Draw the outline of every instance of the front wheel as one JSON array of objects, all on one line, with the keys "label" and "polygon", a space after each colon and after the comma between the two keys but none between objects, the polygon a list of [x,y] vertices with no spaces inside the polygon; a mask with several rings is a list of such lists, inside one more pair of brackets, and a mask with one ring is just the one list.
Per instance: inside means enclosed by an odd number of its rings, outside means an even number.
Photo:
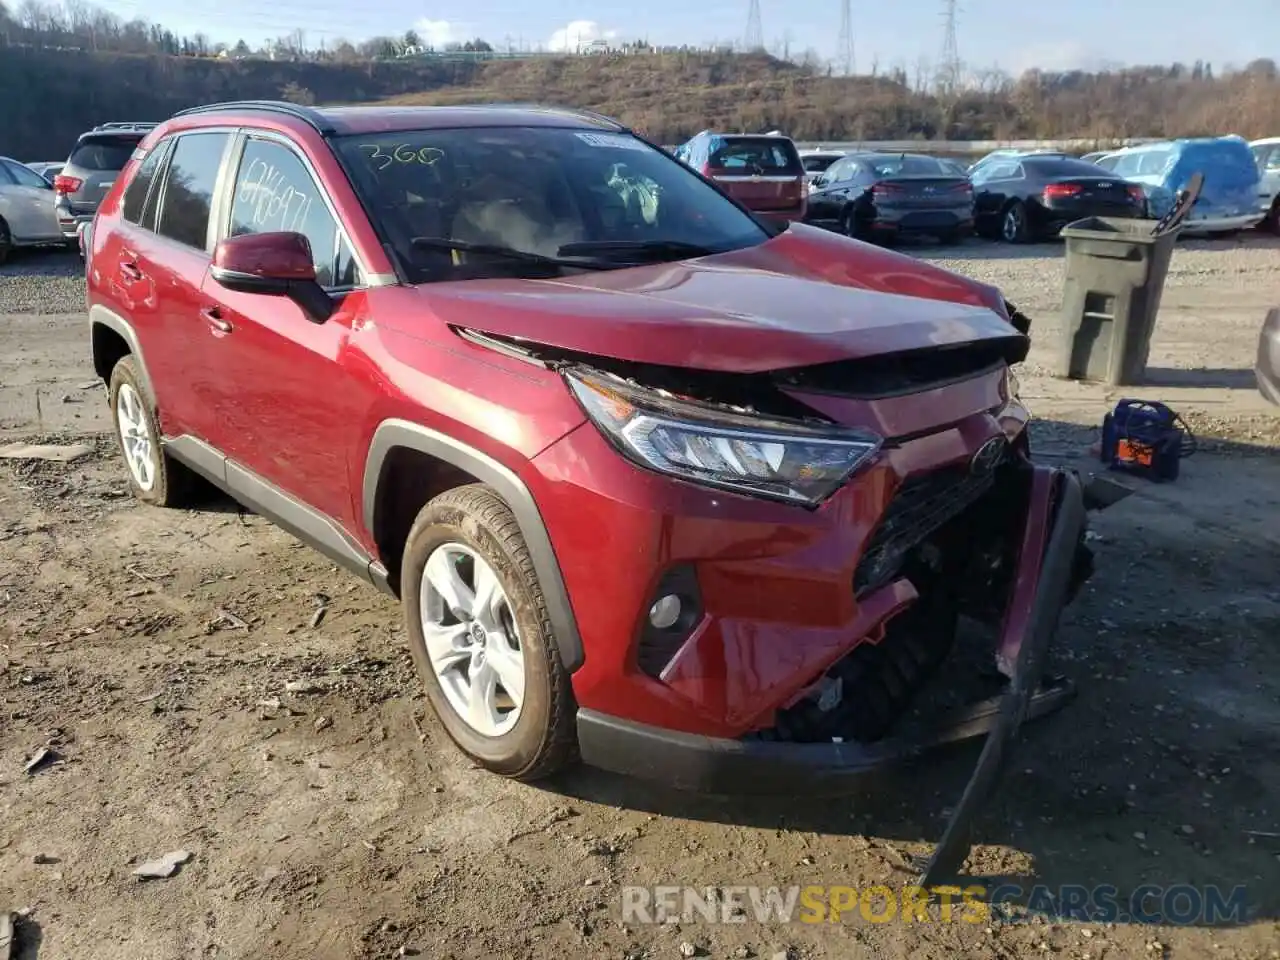
[{"label": "front wheel", "polygon": [[13,241],[10,229],[4,219],[0,217],[0,265],[4,264],[7,260],[13,248]]},{"label": "front wheel", "polygon": [[490,488],[477,484],[453,489],[428,502],[415,521],[404,550],[400,582],[410,648],[434,711],[455,745],[486,769],[514,779],[532,781],[551,775],[577,759],[576,710],[568,676],[560,660],[545,603],[528,549],[511,509]]}]

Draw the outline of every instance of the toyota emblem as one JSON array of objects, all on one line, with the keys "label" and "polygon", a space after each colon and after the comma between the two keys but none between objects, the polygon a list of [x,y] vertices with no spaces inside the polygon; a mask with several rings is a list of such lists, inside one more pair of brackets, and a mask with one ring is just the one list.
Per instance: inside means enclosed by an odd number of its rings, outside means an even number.
[{"label": "toyota emblem", "polygon": [[994,437],[985,442],[975,453],[970,462],[970,473],[977,477],[984,477],[992,474],[1004,457],[1007,440],[1003,437]]}]

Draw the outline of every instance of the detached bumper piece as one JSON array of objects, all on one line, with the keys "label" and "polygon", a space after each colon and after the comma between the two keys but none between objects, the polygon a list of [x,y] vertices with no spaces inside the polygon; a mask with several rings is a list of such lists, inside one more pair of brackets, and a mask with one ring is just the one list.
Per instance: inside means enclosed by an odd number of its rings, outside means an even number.
[{"label": "detached bumper piece", "polygon": [[1260,335],[1255,370],[1256,379],[1259,391],[1270,403],[1280,405],[1280,308],[1273,308],[1267,315]]},{"label": "detached bumper piece", "polygon": [[[583,761],[608,771],[659,781],[677,789],[707,793],[835,795],[846,791],[870,773],[913,760],[937,747],[985,735],[985,744],[971,778],[921,878],[922,885],[934,886],[957,874],[971,847],[971,827],[1004,770],[1023,723],[1061,708],[1076,694],[1073,684],[1063,678],[1043,678],[1045,656],[1056,632],[1060,612],[1078,586],[1082,574],[1080,549],[1087,520],[1082,486],[1073,472],[1037,467],[1032,482],[1032,501],[1023,542],[1024,556],[999,645],[999,657],[1010,674],[1002,695],[965,707],[909,738],[890,737],[869,743],[849,742],[804,743],[707,737],[640,724],[582,708],[576,718]],[[1036,564],[1030,551],[1038,552],[1043,559]]]}]

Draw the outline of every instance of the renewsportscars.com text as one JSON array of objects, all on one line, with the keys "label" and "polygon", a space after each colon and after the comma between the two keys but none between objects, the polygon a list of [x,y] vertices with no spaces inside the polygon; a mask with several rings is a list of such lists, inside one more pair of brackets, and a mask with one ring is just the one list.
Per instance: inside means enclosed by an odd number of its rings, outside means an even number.
[{"label": "renewsportscars.com text", "polygon": [[[1247,896],[1243,885],[1225,891],[1217,886],[1169,885],[1143,885],[1126,894],[1113,885],[1065,885],[1057,887],[1002,884],[989,887],[985,885],[893,888],[883,885],[863,886],[826,885],[693,887],[687,886],[624,886],[621,892],[622,922],[635,924],[690,923],[743,923],[753,920],[761,924],[865,922],[952,923],[986,924],[997,918],[1001,923],[1020,922],[1039,915],[1083,922],[1188,925],[1240,924],[1247,920]],[[1026,909],[1015,913],[1004,908],[1017,903]]]}]

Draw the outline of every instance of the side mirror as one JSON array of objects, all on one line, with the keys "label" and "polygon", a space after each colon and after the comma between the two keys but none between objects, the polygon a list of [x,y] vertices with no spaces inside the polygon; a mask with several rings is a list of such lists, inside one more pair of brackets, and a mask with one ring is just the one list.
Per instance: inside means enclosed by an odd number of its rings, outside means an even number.
[{"label": "side mirror", "polygon": [[294,301],[313,323],[325,323],[335,311],[335,300],[317,283],[313,256],[308,239],[304,235],[294,232],[271,232],[230,237],[220,241],[215,248],[211,273],[214,279],[226,289],[237,292],[286,297]]}]

